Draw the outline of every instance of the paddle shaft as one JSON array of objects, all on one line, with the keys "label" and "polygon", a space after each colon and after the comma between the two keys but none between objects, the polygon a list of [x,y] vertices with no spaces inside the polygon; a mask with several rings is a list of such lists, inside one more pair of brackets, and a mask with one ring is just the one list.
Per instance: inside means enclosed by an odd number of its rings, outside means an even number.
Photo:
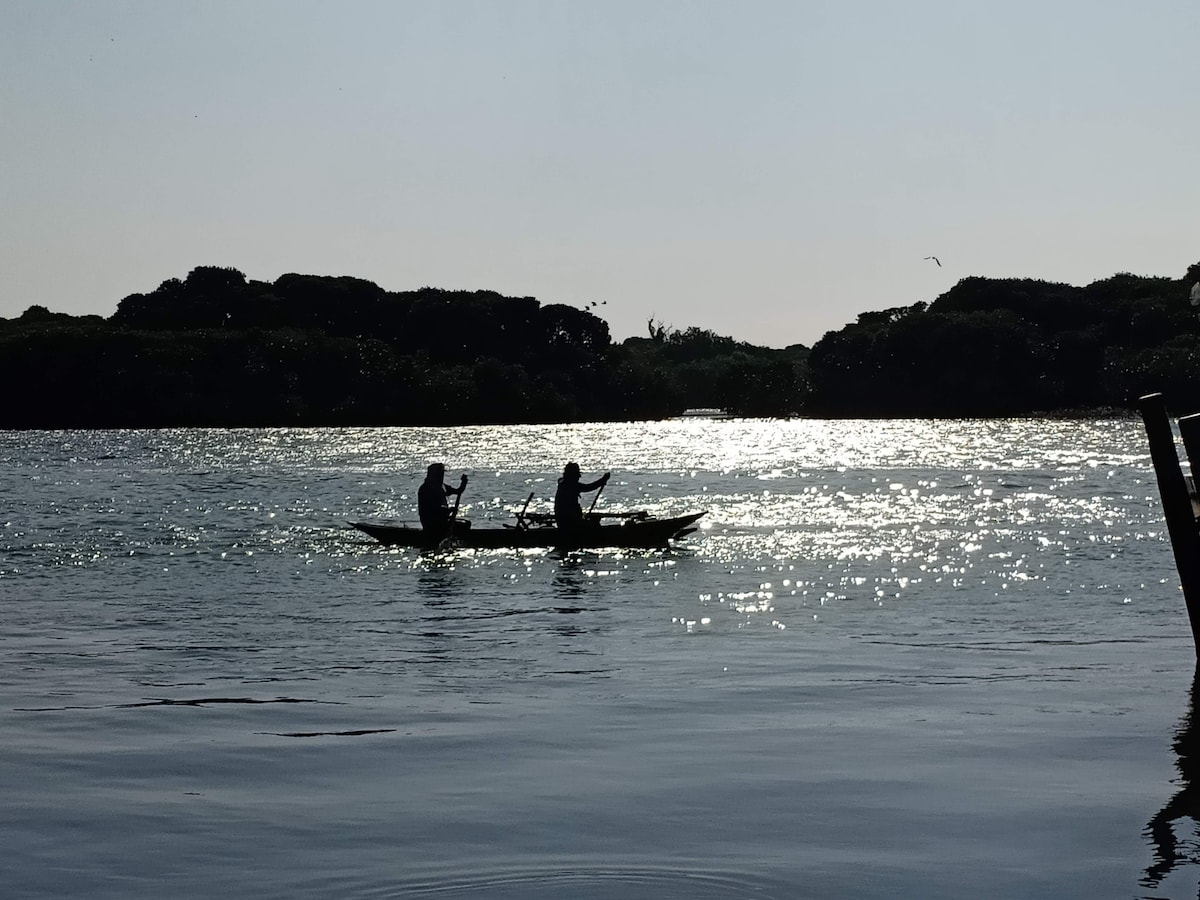
[{"label": "paddle shaft", "polygon": [[589,516],[592,512],[600,495],[603,491],[607,483],[608,482],[604,482],[599,488],[593,498],[593,500],[589,508],[588,512]]},{"label": "paddle shaft", "polygon": [[453,523],[456,518],[460,503],[462,494],[465,487],[466,477],[464,474],[457,493],[455,502],[448,520],[448,523]]},{"label": "paddle shaft", "polygon": [[530,492],[520,512],[517,517],[517,523],[518,527],[523,529],[527,527],[526,520],[526,514],[528,507],[534,496],[534,492]]}]

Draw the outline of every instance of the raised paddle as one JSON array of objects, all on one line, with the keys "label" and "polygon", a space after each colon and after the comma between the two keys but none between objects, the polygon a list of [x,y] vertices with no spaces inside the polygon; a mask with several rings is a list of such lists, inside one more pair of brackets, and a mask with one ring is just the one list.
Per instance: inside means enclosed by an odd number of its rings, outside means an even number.
[{"label": "raised paddle", "polygon": [[467,483],[467,477],[464,473],[461,478],[459,487],[454,504],[446,524],[446,537],[439,543],[439,550],[445,549],[454,540],[454,525],[461,501],[461,497]]},{"label": "raised paddle", "polygon": [[448,520],[449,523],[453,523],[456,518],[460,503],[462,494],[468,481],[467,477],[464,473],[460,478],[460,483],[455,502]]},{"label": "raised paddle", "polygon": [[589,508],[588,515],[591,515],[594,508],[599,497],[607,483],[607,477],[597,491]]}]

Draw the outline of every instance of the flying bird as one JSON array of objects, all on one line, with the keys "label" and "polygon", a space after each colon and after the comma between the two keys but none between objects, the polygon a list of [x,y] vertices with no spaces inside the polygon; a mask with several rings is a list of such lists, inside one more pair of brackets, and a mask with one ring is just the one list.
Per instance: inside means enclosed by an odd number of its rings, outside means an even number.
[{"label": "flying bird", "polygon": [[940,268],[941,266],[940,260],[935,256],[928,256],[923,258],[926,260],[932,259]]}]

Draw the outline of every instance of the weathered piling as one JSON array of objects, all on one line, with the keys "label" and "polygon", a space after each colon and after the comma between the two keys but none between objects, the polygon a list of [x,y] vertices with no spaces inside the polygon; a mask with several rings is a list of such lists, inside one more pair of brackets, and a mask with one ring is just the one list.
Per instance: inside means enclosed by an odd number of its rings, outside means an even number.
[{"label": "weathered piling", "polygon": [[[1141,397],[1138,404],[1146,431],[1162,504],[1197,652],[1200,657],[1200,534],[1188,484],[1183,474],[1164,398],[1156,393]],[[1200,416],[1192,416],[1180,421],[1181,431],[1194,472],[1200,473],[1200,435]]]},{"label": "weathered piling", "polygon": [[1177,423],[1190,466],[1192,477],[1189,487],[1194,500],[1196,492],[1195,478],[1200,472],[1200,413],[1178,418]]}]

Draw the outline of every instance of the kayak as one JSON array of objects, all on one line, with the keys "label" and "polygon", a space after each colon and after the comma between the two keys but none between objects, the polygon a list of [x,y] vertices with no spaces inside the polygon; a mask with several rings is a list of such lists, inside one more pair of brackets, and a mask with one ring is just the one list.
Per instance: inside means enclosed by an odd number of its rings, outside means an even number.
[{"label": "kayak", "polygon": [[[605,524],[600,516],[590,516],[569,541],[563,541],[550,516],[537,517],[531,516],[520,519],[518,525],[472,528],[468,522],[457,521],[451,545],[471,549],[515,549],[565,546],[569,549],[629,548],[665,548],[696,530],[694,523],[706,513],[700,512],[667,518],[657,518],[635,513],[618,523]],[[350,522],[352,527],[374,538],[384,545],[432,549],[443,546],[442,536],[429,534],[419,527],[367,522]]]}]

